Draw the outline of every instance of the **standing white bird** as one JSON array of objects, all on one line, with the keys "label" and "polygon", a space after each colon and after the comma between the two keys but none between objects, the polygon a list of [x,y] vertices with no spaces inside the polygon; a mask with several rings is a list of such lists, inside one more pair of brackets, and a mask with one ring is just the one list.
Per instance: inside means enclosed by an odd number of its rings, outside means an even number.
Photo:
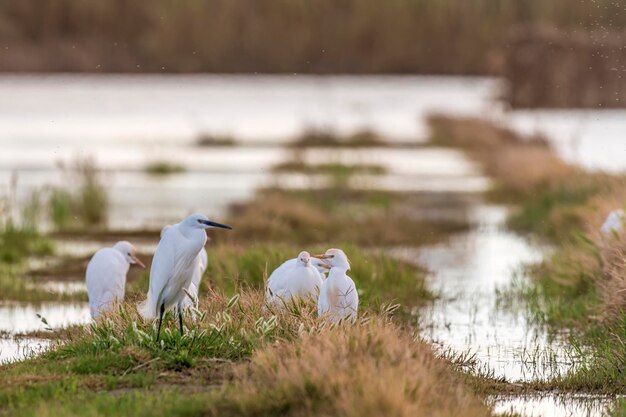
[{"label": "standing white bird", "polygon": [[339,249],[329,249],[322,255],[317,255],[313,257],[325,260],[328,264],[330,268],[327,280],[323,284],[321,288],[318,303],[318,312],[319,316],[326,316],[330,321],[335,322],[347,318],[353,321],[357,318],[359,300],[358,293],[354,281],[346,274],[350,267],[349,260],[343,251]]},{"label": "standing white bird", "polygon": [[618,209],[611,212],[607,217],[600,230],[604,240],[605,239],[611,238],[615,236],[619,236],[623,231],[626,224],[626,213],[623,209]]},{"label": "standing white bird", "polygon": [[146,267],[135,255],[136,251],[133,245],[126,241],[120,241],[113,246],[100,249],[93,256],[87,265],[86,274],[86,283],[92,319],[96,319],[105,311],[109,309],[117,302],[121,302],[124,297],[126,277],[131,264],[137,264],[144,268]]},{"label": "standing white bird", "polygon": [[184,290],[189,288],[196,269],[198,257],[207,240],[205,229],[214,228],[233,229],[229,226],[211,221],[205,216],[201,214],[194,214],[186,218],[180,223],[167,227],[163,230],[161,239],[156,249],[150,273],[150,285],[146,300],[140,304],[138,310],[145,319],[155,319],[158,313],[159,321],[157,335],[157,341],[159,339],[163,316],[165,311],[176,305],[179,317],[180,332],[183,334],[182,313],[182,303],[186,295]]},{"label": "standing white bird", "polygon": [[194,273],[192,279],[191,283],[187,290],[188,294],[183,301],[183,309],[187,309],[194,306],[196,301],[198,297],[199,288],[202,277],[208,265],[208,255],[205,248],[203,247],[197,257],[195,261]]},{"label": "standing white bird", "polygon": [[322,274],[312,265],[310,254],[306,251],[302,251],[297,258],[286,261],[273,272],[268,279],[266,299],[268,304],[280,305],[281,303],[289,301],[294,298],[300,298],[304,299],[317,297],[323,282]]}]

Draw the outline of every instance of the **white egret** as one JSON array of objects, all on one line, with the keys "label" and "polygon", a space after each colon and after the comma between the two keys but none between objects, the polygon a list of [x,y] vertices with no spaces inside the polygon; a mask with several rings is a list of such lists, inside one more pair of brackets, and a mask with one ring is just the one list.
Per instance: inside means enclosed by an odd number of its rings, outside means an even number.
[{"label": "white egret", "polygon": [[[299,260],[298,258],[293,258],[284,262],[278,267],[274,270],[268,279],[268,283],[272,278],[272,276],[276,275],[280,275],[284,273],[284,271],[288,270],[294,267],[298,264]],[[310,264],[317,270],[320,275],[320,278],[325,279],[328,271],[327,266],[324,261],[310,256]]]},{"label": "white egret", "polygon": [[185,297],[185,289],[189,288],[196,270],[198,257],[207,240],[205,229],[214,228],[233,229],[229,226],[211,221],[205,216],[201,214],[194,214],[186,218],[180,223],[167,227],[163,230],[161,239],[156,249],[150,273],[150,285],[146,300],[140,304],[138,310],[145,319],[155,319],[158,314],[159,321],[157,335],[158,341],[164,312],[172,307],[177,306],[181,334],[183,334],[182,309],[182,304]]},{"label": "white egret", "polygon": [[187,309],[193,306],[198,297],[199,288],[202,277],[208,265],[208,255],[205,248],[203,247],[197,257],[195,261],[194,273],[191,282],[187,291],[187,295],[183,301],[183,309]]},{"label": "white egret", "polygon": [[120,241],[113,246],[100,249],[95,253],[87,265],[86,274],[86,283],[91,314],[92,318],[96,319],[105,311],[109,309],[117,302],[121,302],[124,297],[126,277],[131,264],[137,264],[143,268],[146,266],[135,256],[136,250],[133,245],[126,241]]},{"label": "white egret", "polygon": [[297,258],[287,261],[277,268],[270,276],[268,280],[266,299],[268,303],[277,305],[281,302],[289,301],[294,298],[316,298],[318,295],[323,282],[322,276],[312,264],[310,255],[307,251],[302,251]]},{"label": "white egret", "polygon": [[318,312],[319,316],[326,316],[331,321],[336,322],[342,319],[348,318],[353,321],[357,318],[359,299],[354,281],[346,274],[350,267],[349,260],[343,251],[339,249],[329,249],[322,255],[317,255],[313,257],[325,260],[330,268],[328,277],[321,287],[318,303]]},{"label": "white egret", "polygon": [[619,236],[623,231],[626,224],[626,213],[623,209],[618,209],[611,212],[607,217],[600,230],[604,240],[615,236]]}]

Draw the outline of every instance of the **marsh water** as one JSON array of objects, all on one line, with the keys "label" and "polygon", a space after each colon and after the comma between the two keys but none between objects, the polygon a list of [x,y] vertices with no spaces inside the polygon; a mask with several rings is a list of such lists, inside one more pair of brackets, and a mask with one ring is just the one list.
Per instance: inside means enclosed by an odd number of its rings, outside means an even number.
[{"label": "marsh water", "polygon": [[[0,188],[17,178],[17,198],[24,198],[34,189],[72,180],[57,166],[81,156],[93,156],[104,172],[112,203],[109,226],[114,229],[152,229],[179,218],[181,214],[199,210],[218,217],[231,203],[249,198],[258,188],[275,184],[288,187],[324,187],[327,177],[271,173],[271,166],[297,157],[311,162],[373,163],[387,167],[385,174],[352,176],[350,186],[412,192],[438,197],[439,204],[422,214],[431,221],[469,220],[470,229],[434,246],[391,249],[398,258],[418,261],[430,270],[429,285],[441,297],[418,313],[423,337],[444,351],[470,352],[484,371],[509,381],[533,381],[566,372],[577,365],[568,355],[567,335],[553,335],[531,323],[521,300],[511,300],[502,295],[513,283],[525,281],[522,264],[540,259],[547,249],[507,230],[504,222],[509,208],[486,203],[480,196],[490,183],[459,151],[425,146],[377,149],[295,149],[284,146],[304,129],[328,130],[346,134],[364,129],[373,130],[397,141],[423,143],[427,134],[425,119],[431,112],[492,118],[524,132],[548,134],[558,152],[566,159],[589,168],[618,171],[626,169],[626,141],[619,135],[626,130],[626,111],[559,111],[509,112],[497,100],[501,86],[496,79],[433,77],[187,76],[0,76]],[[29,305],[9,302],[0,306],[0,360],[18,360],[47,347],[46,340],[15,338],[14,334],[89,321],[86,303]],[[540,397],[506,397],[489,399],[497,411],[514,411],[525,416],[602,415],[612,399],[552,394]],[[166,176],[153,176],[144,171],[145,165],[155,161],[181,163],[186,171]],[[62,242],[60,251],[83,255],[91,253],[98,243]],[[198,146],[197,139],[202,136],[232,137],[237,145]],[[81,283],[46,283],[50,291],[82,291]],[[47,326],[36,314],[46,318]]]}]

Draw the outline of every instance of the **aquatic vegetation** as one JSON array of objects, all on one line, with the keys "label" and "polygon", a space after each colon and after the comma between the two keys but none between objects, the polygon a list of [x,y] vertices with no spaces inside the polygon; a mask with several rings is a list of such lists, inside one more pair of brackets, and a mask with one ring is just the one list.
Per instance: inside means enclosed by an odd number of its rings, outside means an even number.
[{"label": "aquatic vegetation", "polygon": [[431,131],[430,142],[434,145],[459,147],[468,152],[471,157],[481,164],[486,173],[497,181],[496,193],[501,194],[509,200],[524,200],[541,190],[548,189],[554,185],[568,180],[572,182],[572,177],[579,173],[578,169],[564,162],[555,155],[545,139],[539,136],[525,137],[507,128],[482,119],[449,117],[441,115],[431,115],[428,120]]},{"label": "aquatic vegetation", "polygon": [[382,147],[391,146],[391,143],[385,140],[374,132],[367,130],[358,131],[349,135],[340,135],[327,130],[316,128],[310,128],[305,130],[302,134],[291,142],[290,146],[298,148],[307,147],[352,147],[356,148],[361,147]]},{"label": "aquatic vegetation", "polygon": [[167,162],[168,161],[154,161],[149,163],[144,167],[144,171],[148,174],[156,176],[162,176],[180,173],[182,173],[186,171],[185,167],[179,164]]},{"label": "aquatic vegetation", "polygon": [[350,242],[365,246],[417,245],[435,241],[450,232],[463,230],[468,226],[462,221],[438,222],[426,221],[415,212],[415,208],[419,203],[419,197],[409,194],[388,192],[352,190],[344,187],[302,191],[275,188],[259,190],[255,197],[249,201],[232,207],[227,221],[237,221],[237,227],[229,235],[218,238],[233,242],[290,242],[304,244],[331,242]]},{"label": "aquatic vegetation", "polygon": [[73,163],[67,165],[61,164],[60,166],[67,178],[66,184],[73,184],[75,188],[64,186],[52,187],[49,199],[49,208],[50,218],[54,226],[60,230],[76,228],[85,228],[102,227],[106,224],[109,206],[109,200],[106,188],[101,179],[99,170],[93,158],[76,159]]},{"label": "aquatic vegetation", "polygon": [[196,145],[202,147],[229,147],[237,145],[237,141],[233,138],[229,136],[219,136],[207,134],[201,134],[196,139]]},{"label": "aquatic vegetation", "polygon": [[[14,197],[18,177],[14,177],[8,195],[0,197],[0,267],[4,264],[18,264],[31,255],[40,256],[52,254],[54,248],[51,240],[39,232],[39,225],[41,210],[41,201],[39,192],[33,192],[24,202],[18,202]],[[19,218],[15,218],[14,214],[20,212]]]},{"label": "aquatic vegetation", "polygon": [[295,172],[309,174],[323,174],[341,177],[348,177],[355,174],[378,175],[382,175],[386,173],[386,168],[380,165],[368,164],[350,165],[346,165],[339,163],[328,163],[312,165],[297,161],[295,162],[287,162],[276,165],[271,169],[275,172]]}]

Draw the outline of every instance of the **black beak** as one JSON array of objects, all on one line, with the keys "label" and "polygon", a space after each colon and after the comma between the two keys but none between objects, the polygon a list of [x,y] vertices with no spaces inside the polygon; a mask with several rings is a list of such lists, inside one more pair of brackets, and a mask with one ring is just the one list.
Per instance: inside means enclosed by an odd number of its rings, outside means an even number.
[{"label": "black beak", "polygon": [[227,225],[222,224],[208,220],[200,220],[200,222],[208,226],[216,228],[221,228],[225,229],[232,230],[232,227]]}]

